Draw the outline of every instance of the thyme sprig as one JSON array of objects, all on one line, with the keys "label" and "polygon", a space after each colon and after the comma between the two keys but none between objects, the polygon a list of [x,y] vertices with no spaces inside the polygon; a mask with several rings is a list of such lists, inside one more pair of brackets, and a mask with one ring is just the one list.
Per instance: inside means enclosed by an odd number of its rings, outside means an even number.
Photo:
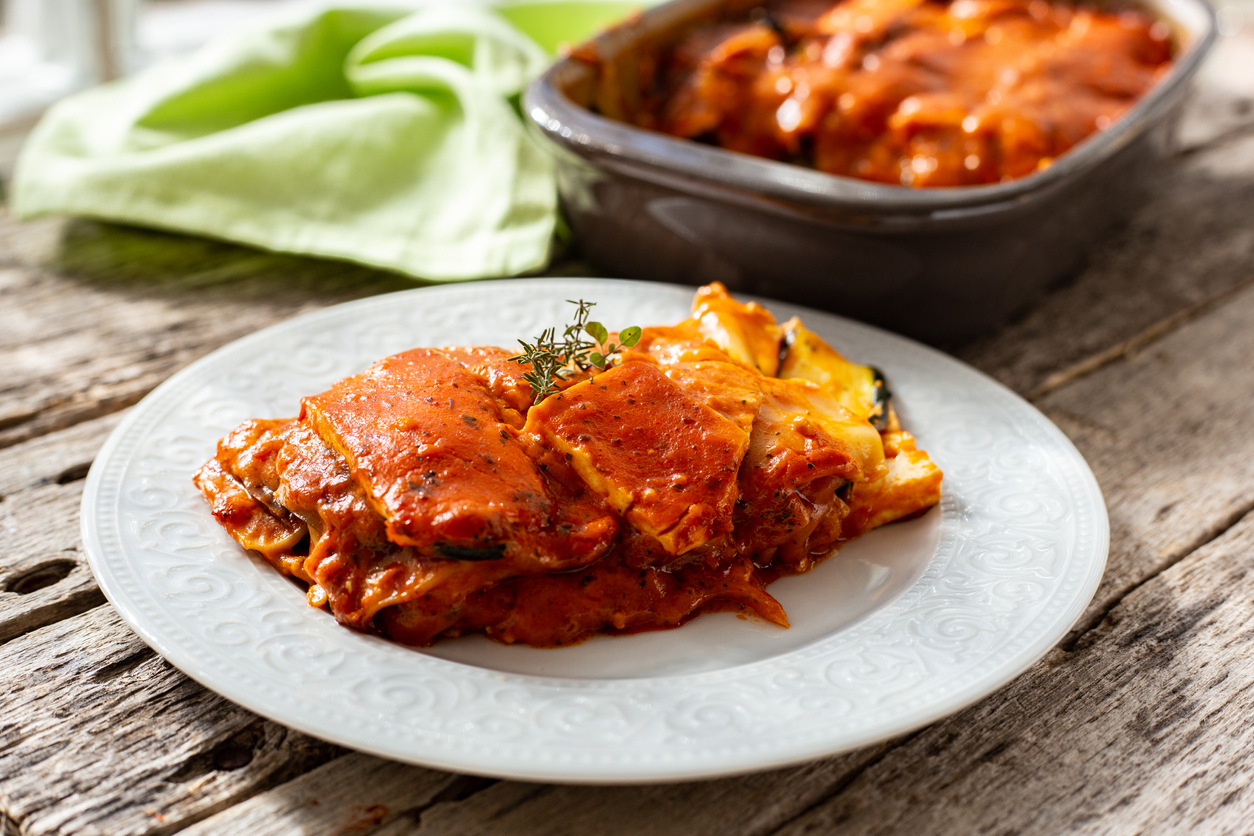
[{"label": "thyme sprig", "polygon": [[591,309],[597,303],[581,300],[566,300],[577,307],[573,322],[565,327],[559,340],[555,326],[545,329],[534,342],[519,340],[523,352],[508,359],[521,364],[530,364],[531,370],[523,375],[532,390],[534,404],[559,390],[558,383],[592,368],[604,371],[614,356],[623,348],[635,346],[641,338],[641,328],[633,326],[619,332],[617,344],[609,340],[609,332],[601,322],[588,320]]}]

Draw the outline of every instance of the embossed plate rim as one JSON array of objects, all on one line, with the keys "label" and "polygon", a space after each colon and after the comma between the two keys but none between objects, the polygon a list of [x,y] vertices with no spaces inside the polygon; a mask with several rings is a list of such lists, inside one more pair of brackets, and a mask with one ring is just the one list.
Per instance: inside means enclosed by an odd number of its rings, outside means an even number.
[{"label": "embossed plate rim", "polygon": [[[88,560],[103,590],[125,621],[162,656],[203,685],[263,716],[326,740],[391,759],[496,777],[579,783],[639,783],[706,778],[785,766],[877,742],[945,717],[999,688],[1044,655],[1069,630],[1095,592],[1105,565],[1110,530],[1100,490],[1086,463],[1068,439],[1036,409],[993,380],[938,351],[863,324],[796,306],[764,300],[779,316],[796,315],[858,359],[882,365],[902,396],[911,423],[946,472],[941,541],[924,573],[899,598],[819,642],[758,662],[722,670],[637,679],[564,679],[495,672],[425,655],[337,627],[322,612],[286,610],[272,594],[278,577],[241,558],[215,561],[207,543],[221,532],[188,488],[193,458],[177,442],[202,436],[159,438],[173,430],[176,412],[224,399],[215,384],[245,392],[249,373],[265,383],[267,347],[277,351],[305,334],[313,361],[329,340],[390,340],[388,325],[434,315],[431,334],[451,325],[454,310],[494,300],[489,319],[520,310],[539,316],[578,294],[633,311],[670,310],[690,299],[692,288],[603,279],[530,279],[416,289],[351,302],[288,320],[226,345],[171,377],[139,403],[108,438],[86,479],[81,528]],[[982,442],[987,457],[961,452]],[[357,368],[381,355],[358,357]]]}]

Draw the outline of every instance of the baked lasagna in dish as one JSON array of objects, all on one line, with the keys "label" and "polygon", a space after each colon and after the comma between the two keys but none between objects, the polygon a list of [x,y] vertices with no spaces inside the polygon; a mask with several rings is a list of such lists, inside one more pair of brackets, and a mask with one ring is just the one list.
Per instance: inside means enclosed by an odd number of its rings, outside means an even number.
[{"label": "baked lasagna in dish", "polygon": [[246,421],[219,442],[216,455],[194,476],[215,517],[237,542],[307,586],[310,604],[327,608],[341,624],[417,646],[476,630],[499,642],[551,647],[573,644],[598,633],[625,633],[673,627],[704,611],[744,611],[786,628],[788,616],[766,588],[777,577],[806,572],[845,542],[877,526],[918,515],[939,501],[942,473],[898,422],[885,382],[876,370],[849,362],[796,319],[780,324],[761,306],[736,302],[719,284],[698,290],[691,317],[673,326],[644,328],[632,348],[619,350],[604,367],[570,367],[552,379],[552,391],[535,401],[527,364],[496,347],[418,348],[389,357],[303,401],[298,418]]},{"label": "baked lasagna in dish", "polygon": [[810,166],[827,173],[914,187],[937,187],[993,183],[1028,175],[1042,168],[1093,133],[1108,128],[1171,69],[1173,48],[1171,27],[1132,3],[1109,2],[1099,5],[1051,0],[767,0],[741,16],[736,14],[695,27],[670,48],[640,57],[640,103],[609,114],[648,128],[750,154]]}]

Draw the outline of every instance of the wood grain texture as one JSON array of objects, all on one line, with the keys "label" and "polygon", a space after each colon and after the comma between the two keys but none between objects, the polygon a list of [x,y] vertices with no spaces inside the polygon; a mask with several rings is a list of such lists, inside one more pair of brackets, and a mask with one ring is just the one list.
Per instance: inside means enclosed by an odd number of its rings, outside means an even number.
[{"label": "wood grain texture", "polygon": [[[1200,69],[1198,82],[1187,108],[1188,115],[1180,127],[1179,139],[1185,154],[1201,148],[1216,145],[1254,130],[1254,8],[1247,3],[1243,9],[1244,25],[1232,33],[1217,40],[1214,50]],[[1233,3],[1223,3],[1231,13],[1241,8]]]},{"label": "wood grain texture", "polygon": [[156,655],[119,619],[111,607],[102,606],[0,645],[0,651],[0,785],[0,808],[9,820],[8,830],[26,834],[168,834],[322,763],[340,750],[261,719],[197,685]]},{"label": "wood grain texture", "polygon": [[113,414],[0,451],[0,643],[37,628],[95,607],[105,602],[79,549],[79,509],[83,479],[97,450],[121,417]]},{"label": "wood grain texture", "polygon": [[0,275],[0,367],[6,370],[0,381],[0,446],[8,445],[129,406],[182,366],[228,341],[304,311],[371,294],[414,287],[416,283],[397,276],[343,263],[281,256],[212,241],[81,220],[39,226],[35,243],[9,244],[22,238],[14,232],[0,237]]},{"label": "wood grain texture", "polygon": [[1060,377],[1065,384],[1074,366],[1087,373],[1084,367],[1093,357],[1106,354],[1108,363],[1119,358],[1146,332],[1159,329],[1160,323],[1176,318],[1175,328],[1190,318],[1192,310],[1202,314],[1212,300],[1254,283],[1254,230],[1249,207],[1254,206],[1254,134],[1190,154],[1157,180],[1146,204],[1125,227],[1090,253],[1087,266],[1072,282],[1049,295],[1023,319],[958,352],[959,357],[985,371],[1025,396],[1033,396]]},{"label": "wood grain texture", "polygon": [[1248,422],[1254,402],[1254,328],[1254,287],[1218,309],[1154,343],[1137,354],[1053,393],[1038,404],[1075,442],[1095,472],[1104,493],[1111,522],[1112,544],[1108,565],[1099,590],[1079,624],[1082,630],[1131,588],[1193,551],[1254,507],[1254,436]]},{"label": "wood grain texture", "polygon": [[[575,788],[468,779],[345,753],[263,720],[205,691],[154,656],[101,601],[78,552],[78,506],[85,467],[120,413],[173,371],[227,341],[295,313],[365,295],[415,286],[408,280],[350,265],[274,255],[211,241],[82,220],[48,219],[22,225],[0,216],[0,448],[0,583],[0,832],[31,834],[167,834],[195,825],[193,833],[557,834],[979,833],[1248,832],[1254,809],[1250,779],[1254,572],[1254,440],[1244,425],[1254,406],[1254,289],[1254,74],[1242,72],[1254,34],[1222,42],[1182,125],[1182,154],[1160,177],[1140,213],[1092,253],[1087,266],[1025,316],[959,354],[1036,402],[1072,437],[1093,466],[1110,505],[1113,539],[1109,571],[1078,632],[1020,679],[963,713],[899,740],[788,770],[703,783],[655,787]],[[581,275],[579,262],[565,261],[554,272]]]},{"label": "wood grain texture", "polygon": [[18,492],[54,483],[63,485],[83,479],[101,445],[120,421],[125,413],[115,413],[34,439],[23,444],[0,450],[0,501]]},{"label": "wood grain texture", "polygon": [[[1249,778],[1254,762],[1241,766],[1243,732],[1254,692],[1212,705],[1205,701],[1211,678],[1161,672],[1169,657],[1149,656],[1124,637],[1106,638],[1112,624],[1124,623],[1126,632],[1147,631],[1147,643],[1178,628],[1174,641],[1190,648],[1188,633],[1208,607],[1228,607],[1224,631],[1244,634],[1231,658],[1224,643],[1199,648],[1194,664],[1216,659],[1214,675],[1234,664],[1244,672],[1239,689],[1254,681],[1254,661],[1246,658],[1254,633],[1254,574],[1228,598],[1211,599],[1239,574],[1228,563],[1254,568],[1254,518],[1220,536],[1254,505],[1254,436],[1243,430],[1254,396],[1254,367],[1245,360],[1254,353],[1254,288],[1132,358],[1126,358],[1050,396],[1041,406],[1072,435],[1093,466],[1110,508],[1113,547],[1106,579],[1088,614],[1091,622],[1113,608],[1101,627],[1079,637],[1074,652],[1058,650],[1013,685],[898,745],[857,752],[801,768],[701,784],[635,788],[562,788],[502,782],[462,803],[446,803],[422,812],[420,834],[660,833],[665,834],[773,833],[803,811],[850,804],[856,812],[817,818],[811,832],[976,832],[1070,832],[1091,815],[1091,832],[1103,832],[1116,824],[1135,833],[1147,821],[1166,827],[1170,818],[1153,793],[1141,794],[1164,771],[1176,777],[1167,754],[1132,758],[1127,751],[1090,769],[1075,768],[1073,747],[1086,745],[1075,736],[1090,723],[1105,722],[1108,737],[1138,724],[1139,695],[1152,707],[1182,695],[1209,707],[1206,722],[1193,717],[1181,732],[1201,760],[1222,756],[1232,777],[1216,784],[1226,792]],[[1146,607],[1136,604],[1163,571],[1189,554],[1192,563],[1214,559],[1223,563],[1212,584],[1193,585],[1203,570],[1190,570],[1189,594]],[[1059,826],[1033,822],[1038,807],[1023,811],[1013,784],[1037,773],[1060,799],[1071,799]],[[896,784],[869,804],[857,800],[867,775],[888,769]],[[1206,801],[1188,820],[1190,827],[1229,814]],[[962,812],[983,782],[992,782],[981,812]],[[1110,680],[1124,683],[1109,702],[1078,703],[1080,696],[1111,691]],[[1146,809],[1127,819],[1119,802],[1131,793]],[[1102,640],[1111,644],[1092,668],[1078,666]],[[920,805],[938,817],[936,827],[910,817]],[[1254,815],[1254,798],[1229,800],[1245,816]],[[1182,746],[1172,727],[1164,726],[1156,740]],[[1152,673],[1153,690],[1142,693],[1138,673]],[[939,774],[925,790],[912,791],[914,782]],[[965,781],[963,793],[948,790],[945,781]],[[401,821],[379,834],[405,832]],[[1038,802],[1052,812],[1053,797]],[[1057,728],[1047,740],[1039,728]],[[1004,781],[993,778],[1012,764]],[[878,829],[881,817],[894,823]]]},{"label": "wood grain texture", "polygon": [[791,821],[799,812],[820,804],[895,748],[892,742],[869,747],[852,753],[790,769],[714,781],[638,787],[568,787],[505,781],[491,786],[465,800],[436,803],[416,816],[403,817],[379,830],[374,836],[498,834],[573,836],[592,833],[616,836],[647,833],[659,836],[721,836],[725,834],[769,834]]},{"label": "wood grain texture", "polygon": [[417,819],[432,804],[455,799],[488,781],[397,764],[360,754],[349,754],[333,760],[294,780],[258,795],[184,831],[185,836],[205,836],[224,833],[245,833],[251,836],[284,836],[295,832],[305,836],[338,836],[345,833],[369,834],[395,822],[403,823]]},{"label": "wood grain texture", "polygon": [[1254,517],[1248,517],[1219,538],[1129,595],[1071,653],[1058,650],[996,697],[928,729],[859,776],[856,781],[779,832],[779,836],[840,832],[844,834],[1037,834],[1248,833],[1254,817],[1254,761],[1249,756],[1254,741],[1254,630]]},{"label": "wood grain texture", "polygon": [[0,644],[21,635],[104,603],[105,599],[81,553],[76,550],[47,553],[24,559],[6,560],[0,567]]}]

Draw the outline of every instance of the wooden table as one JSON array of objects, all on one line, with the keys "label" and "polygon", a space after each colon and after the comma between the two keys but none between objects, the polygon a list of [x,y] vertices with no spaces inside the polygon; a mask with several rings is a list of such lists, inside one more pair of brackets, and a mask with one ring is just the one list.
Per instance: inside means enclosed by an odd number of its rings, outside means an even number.
[{"label": "wooden table", "polygon": [[287,316],[355,297],[409,287],[402,279],[348,265],[272,255],[203,240],[77,220],[0,221],[0,834],[582,834],[873,834],[1254,832],[1254,409],[1254,33],[1226,38],[1207,68],[1182,132],[1182,150],[1135,218],[1094,252],[1086,269],[1019,321],[956,354],[1028,397],[1075,441],[1102,483],[1113,527],[1109,567],[1096,597],[1069,637],[1016,682],[953,717],[886,743],[799,767],[726,780],[665,786],[601,788],[538,785],[451,775],[348,752],[266,721],[201,688],[161,659],[126,628],[99,592],[80,552],[78,509],[84,476],[97,449],[128,408],[172,372],[217,346]]}]

